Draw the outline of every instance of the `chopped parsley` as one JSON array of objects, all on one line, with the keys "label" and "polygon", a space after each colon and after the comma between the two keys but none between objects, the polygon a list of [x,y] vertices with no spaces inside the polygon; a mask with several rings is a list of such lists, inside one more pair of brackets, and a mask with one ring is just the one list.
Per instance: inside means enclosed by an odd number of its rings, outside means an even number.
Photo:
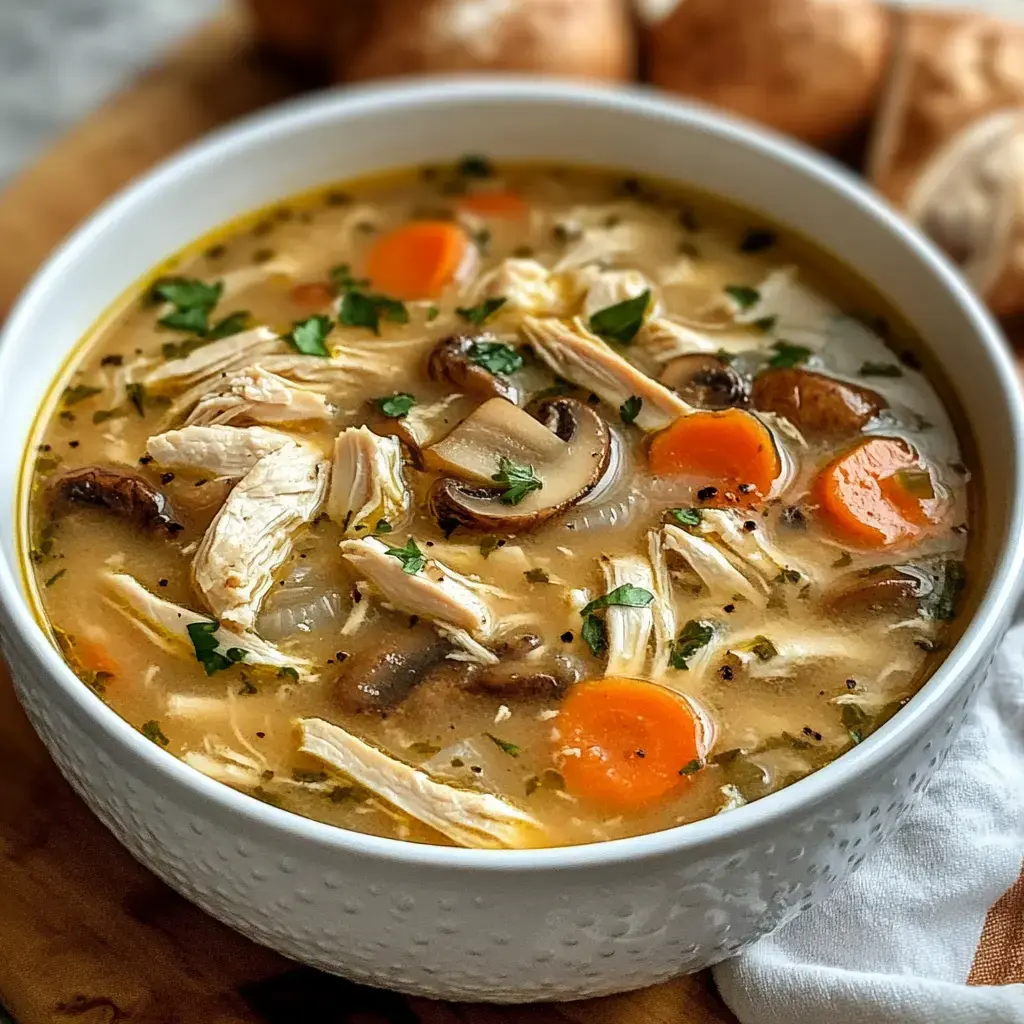
[{"label": "chopped parsley", "polygon": [[509,345],[498,342],[478,341],[473,343],[469,350],[469,357],[472,362],[482,367],[492,374],[497,375],[510,375],[521,369],[524,363],[523,356]]},{"label": "chopped parsley", "polygon": [[314,315],[302,321],[298,321],[294,323],[291,331],[283,337],[295,350],[304,355],[324,357],[330,357],[330,352],[326,346],[325,342],[332,329],[332,323],[329,317],[322,315]]},{"label": "chopped parsley", "polygon": [[596,615],[591,614],[584,617],[581,633],[581,637],[587,644],[594,655],[598,656],[607,646],[607,635],[604,621]]},{"label": "chopped parsley", "polygon": [[687,776],[692,775],[704,768],[705,764],[700,758],[694,758],[679,769],[679,776]]},{"label": "chopped parsley", "polygon": [[78,384],[67,387],[64,391],[62,397],[62,401],[65,406],[71,406],[94,396],[100,393],[103,389],[83,384]]},{"label": "chopped parsley", "polygon": [[506,488],[499,500],[503,505],[517,505],[531,492],[542,489],[544,483],[536,476],[532,466],[517,463],[503,456],[499,459],[499,471],[490,478]]},{"label": "chopped parsley", "polygon": [[583,619],[581,635],[596,657],[607,645],[606,625],[594,612],[610,607],[647,607],[655,598],[651,592],[627,583],[616,588],[608,593],[589,602],[580,612]]},{"label": "chopped parsley", "polygon": [[684,626],[673,646],[670,658],[670,663],[673,668],[680,670],[688,670],[688,664],[687,660],[710,643],[714,635],[714,627],[712,623],[699,620],[689,620]]},{"label": "chopped parsley", "polygon": [[439,316],[440,312],[439,308],[435,305],[431,305],[426,312],[426,322],[431,323]]},{"label": "chopped parsley", "polygon": [[404,418],[416,404],[416,400],[413,395],[406,393],[396,393],[389,396],[382,397],[376,400],[376,404],[381,413],[391,418]]},{"label": "chopped parsley", "polygon": [[52,586],[62,578],[66,574],[67,570],[66,568],[62,568],[55,573],[46,580],[44,585],[47,589]]},{"label": "chopped parsley", "polygon": [[426,566],[427,558],[416,544],[414,538],[410,537],[405,547],[399,547],[387,546],[387,553],[401,562],[405,574],[415,575],[423,570]]},{"label": "chopped parsley", "polygon": [[342,326],[366,328],[379,335],[379,329],[380,315],[377,307],[370,297],[361,291],[349,291],[344,296],[341,303],[339,314],[339,322]]},{"label": "chopped parsley", "polygon": [[769,661],[777,657],[779,653],[777,648],[768,638],[763,635],[756,635],[749,645],[745,648],[755,655],[760,661],[765,662]]},{"label": "chopped parsley", "polygon": [[779,318],[775,315],[771,315],[759,318],[753,321],[752,326],[766,334],[771,332],[775,327]]},{"label": "chopped parsley", "polygon": [[243,649],[234,647],[221,650],[216,634],[220,627],[218,621],[202,621],[192,623],[187,626],[187,631],[194,648],[196,660],[202,664],[208,676],[213,676],[217,671],[226,670],[245,659],[246,653]]},{"label": "chopped parsley", "polygon": [[484,734],[500,749],[505,753],[512,757],[518,757],[520,753],[520,747],[513,743],[503,740],[489,732]]},{"label": "chopped parsley", "polygon": [[288,679],[294,682],[299,681],[299,673],[294,667],[286,666],[279,669],[276,676],[280,679]]},{"label": "chopped parsley", "polygon": [[898,365],[878,362],[867,361],[863,363],[858,372],[860,376],[867,377],[899,378],[903,376],[903,371]]},{"label": "chopped parsley", "polygon": [[785,341],[777,341],[771,346],[775,354],[768,360],[768,365],[773,368],[793,368],[805,363],[812,354],[812,350],[804,346],[795,345]]},{"label": "chopped parsley", "polygon": [[681,525],[685,527],[695,527],[699,525],[702,519],[703,512],[699,509],[693,508],[672,508],[666,511],[673,518]]},{"label": "chopped parsley", "polygon": [[741,310],[745,310],[749,309],[758,303],[761,299],[761,295],[759,291],[751,287],[739,285],[727,285],[724,290],[733,300]]},{"label": "chopped parsley", "polygon": [[146,738],[160,746],[166,747],[169,743],[169,739],[162,731],[160,724],[157,720],[149,720],[141,725],[140,731]]},{"label": "chopped parsley", "polygon": [[863,740],[866,728],[870,723],[870,717],[860,705],[855,703],[843,703],[841,707],[841,717],[842,725],[847,731],[854,744],[858,744]]},{"label": "chopped parsley", "polygon": [[775,233],[769,230],[755,228],[747,231],[739,245],[739,251],[750,254],[762,252],[774,246],[778,240]]},{"label": "chopped parsley", "polygon": [[235,311],[217,322],[208,332],[206,336],[207,340],[219,340],[240,333],[249,327],[251,320],[251,314],[247,311]]},{"label": "chopped parsley", "polygon": [[489,557],[491,553],[499,547],[499,537],[492,535],[487,535],[481,539],[479,546],[480,553],[485,560]]},{"label": "chopped parsley", "polygon": [[532,568],[523,572],[524,576],[527,581],[531,583],[536,583],[545,584],[550,582],[550,578],[547,572],[540,568]]},{"label": "chopped parsley", "polygon": [[628,344],[632,342],[643,325],[644,319],[651,301],[651,290],[645,290],[643,294],[597,311],[589,320],[589,330],[606,341]]},{"label": "chopped parsley", "polygon": [[125,385],[126,395],[129,401],[137,413],[141,417],[145,417],[145,405],[147,398],[147,393],[144,385],[139,382],[132,382]]},{"label": "chopped parsley", "polygon": [[358,279],[352,276],[350,264],[344,263],[330,268],[329,275],[335,293],[340,295],[347,291],[361,289],[369,286],[369,279]]},{"label": "chopped parsley", "polygon": [[177,277],[172,277],[156,282],[151,291],[151,299],[169,303],[175,308],[157,321],[160,326],[206,337],[209,330],[209,315],[220,300],[223,289],[222,282],[210,284],[200,280]]},{"label": "chopped parsley", "polygon": [[505,305],[507,301],[506,297],[489,298],[475,307],[457,307],[456,312],[458,316],[467,322],[479,327]]},{"label": "chopped parsley", "polygon": [[627,425],[633,424],[636,420],[641,411],[643,404],[643,400],[639,396],[633,395],[626,399],[620,407],[619,412],[622,422]]},{"label": "chopped parsley", "polygon": [[913,497],[919,500],[935,499],[934,484],[930,473],[926,469],[918,468],[899,469],[894,475],[903,490]]}]

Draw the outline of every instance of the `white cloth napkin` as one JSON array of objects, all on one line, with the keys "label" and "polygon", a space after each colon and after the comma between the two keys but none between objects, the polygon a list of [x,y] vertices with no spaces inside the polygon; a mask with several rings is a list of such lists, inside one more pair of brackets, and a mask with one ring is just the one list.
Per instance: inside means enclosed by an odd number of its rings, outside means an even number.
[{"label": "white cloth napkin", "polygon": [[[1024,1024],[1024,984],[967,985],[990,909],[1019,880],[1024,856],[1024,625],[1020,623],[1007,636],[980,691],[978,702],[943,766],[899,829],[832,898],[714,971],[722,997],[743,1024]],[[1024,944],[1024,901],[1023,897],[1011,907],[1018,941]],[[1024,949],[1019,946],[1008,954],[1024,964]]]}]

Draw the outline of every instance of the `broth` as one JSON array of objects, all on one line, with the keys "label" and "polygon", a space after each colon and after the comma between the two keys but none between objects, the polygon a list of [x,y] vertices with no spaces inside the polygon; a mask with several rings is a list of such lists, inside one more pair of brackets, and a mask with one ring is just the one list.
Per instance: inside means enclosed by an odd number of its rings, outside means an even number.
[{"label": "broth", "polygon": [[718,203],[604,172],[464,160],[454,165],[327,189],[240,220],[155,272],[86,340],[45,417],[32,468],[28,562],[51,633],[82,682],[153,741],[201,771],[252,796],[341,827],[418,842],[494,847],[587,843],[655,831],[726,811],[790,784],[856,745],[913,696],[953,638],[968,535],[969,474],[948,412],[912,354],[914,338],[892,349],[886,319],[853,312],[858,284],[809,247]]}]

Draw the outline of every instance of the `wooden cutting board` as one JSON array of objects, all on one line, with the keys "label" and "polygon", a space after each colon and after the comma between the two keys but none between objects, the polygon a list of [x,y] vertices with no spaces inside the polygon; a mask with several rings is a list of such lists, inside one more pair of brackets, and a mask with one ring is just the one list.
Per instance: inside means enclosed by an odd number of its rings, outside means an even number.
[{"label": "wooden cutting board", "polygon": [[[126,853],[64,782],[17,705],[7,674],[0,668],[0,835],[0,999],[20,1024],[324,1024],[383,1021],[431,1024],[567,1024],[725,1024],[735,1021],[718,999],[706,975],[682,979],[646,991],[591,1002],[527,1008],[454,1007],[412,1000],[355,985],[296,965],[252,943],[203,914],[147,872]],[[253,52],[242,18],[230,14],[207,27],[70,133],[0,195],[0,318],[53,246],[109,195],[152,164],[213,127],[295,92],[295,83],[269,69]]]}]

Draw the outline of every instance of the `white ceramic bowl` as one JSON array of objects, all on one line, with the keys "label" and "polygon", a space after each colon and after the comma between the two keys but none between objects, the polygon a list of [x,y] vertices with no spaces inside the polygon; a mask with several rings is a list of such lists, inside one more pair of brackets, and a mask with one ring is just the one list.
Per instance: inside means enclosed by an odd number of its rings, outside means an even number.
[{"label": "white ceramic bowl", "polygon": [[[463,1000],[519,1001],[590,996],[652,983],[723,960],[829,894],[891,831],[943,760],[1008,620],[1022,559],[1022,419],[1013,366],[991,321],[937,252],[847,175],[803,150],[739,123],[642,92],[614,92],[550,82],[460,80],[410,83],[362,91],[330,92],[272,110],[210,137],[144,178],[89,220],[40,272],[7,324],[0,348],[0,398],[6,440],[0,452],[2,641],[23,705],[65,776],[131,852],[168,883],[219,919],[290,956],[358,980],[424,995]],[[235,215],[311,186],[391,167],[446,160],[466,151],[617,166],[688,183],[746,205],[816,240],[873,284],[909,317],[951,380],[978,439],[983,512],[973,584],[979,600],[967,631],[935,676],[896,718],[843,758],[784,791],[730,813],[657,834],[584,847],[520,852],[477,851],[415,845],[348,832],[288,814],[209,780],[159,749],[114,714],[74,677],[38,627],[26,601],[17,561],[14,510],[21,453],[39,403],[72,346],[107,305],[145,270],[189,241]]]}]

